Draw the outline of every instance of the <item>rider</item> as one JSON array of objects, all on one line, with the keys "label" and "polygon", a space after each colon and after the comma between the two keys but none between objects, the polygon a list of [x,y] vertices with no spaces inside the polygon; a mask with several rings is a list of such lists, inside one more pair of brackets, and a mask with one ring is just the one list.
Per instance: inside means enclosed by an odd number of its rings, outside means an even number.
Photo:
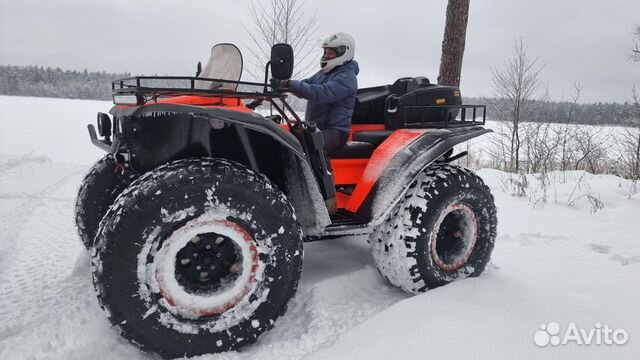
[{"label": "rider", "polygon": [[[272,80],[272,85],[278,88],[287,90],[299,97],[307,100],[305,119],[316,123],[323,136],[325,157],[330,171],[333,173],[328,155],[347,143],[351,130],[351,122],[357,91],[357,75],[359,71],[358,63],[354,60],[355,42],[349,34],[343,33],[336,33],[324,39],[321,46],[324,51],[320,61],[321,69],[311,77],[300,81],[296,80]],[[330,214],[335,213],[336,209],[336,201],[335,197],[325,201]]]},{"label": "rider", "polygon": [[351,122],[357,91],[357,75],[359,71],[358,63],[354,60],[355,43],[352,37],[345,33],[336,33],[324,39],[321,46],[324,52],[320,61],[321,69],[311,77],[300,81],[296,80],[280,80],[275,86],[289,90],[292,94],[307,100],[306,114],[305,119],[316,123],[323,135],[325,151],[329,154],[341,147],[347,142],[351,129]]}]

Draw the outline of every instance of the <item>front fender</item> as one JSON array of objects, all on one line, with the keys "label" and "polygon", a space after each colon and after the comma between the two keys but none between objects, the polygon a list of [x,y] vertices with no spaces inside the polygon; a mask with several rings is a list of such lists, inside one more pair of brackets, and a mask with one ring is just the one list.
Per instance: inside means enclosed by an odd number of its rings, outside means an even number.
[{"label": "front fender", "polygon": [[158,103],[137,107],[116,105],[109,111],[114,117],[137,118],[152,116],[158,114],[172,114],[189,115],[195,119],[202,119],[207,121],[211,119],[217,119],[229,124],[237,124],[249,129],[268,135],[295,153],[299,157],[304,158],[304,152],[298,140],[290,133],[285,131],[278,125],[253,112],[244,112],[229,110],[218,107],[204,107],[188,105]]},{"label": "front fender", "polygon": [[293,206],[299,223],[307,236],[317,234],[330,223],[329,217],[316,180],[307,160],[302,146],[296,137],[274,122],[252,112],[233,111],[217,107],[204,107],[188,105],[159,103],[138,107],[115,106],[110,112],[119,120],[122,126],[122,150],[128,152],[131,165],[136,172],[143,173],[165,163],[186,158],[206,157],[223,158],[241,163],[250,168],[265,175],[284,192]]}]

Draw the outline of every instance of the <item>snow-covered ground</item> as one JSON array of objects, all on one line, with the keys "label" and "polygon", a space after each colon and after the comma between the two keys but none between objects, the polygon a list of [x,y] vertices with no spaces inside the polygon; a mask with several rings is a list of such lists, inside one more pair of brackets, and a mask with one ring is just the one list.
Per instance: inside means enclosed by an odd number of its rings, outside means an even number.
[{"label": "snow-covered ground", "polygon": [[[198,359],[459,359],[482,358],[563,359],[640,359],[640,193],[628,198],[629,182],[613,176],[595,176],[581,172],[553,173],[545,192],[536,176],[529,176],[526,197],[511,196],[510,175],[487,168],[479,172],[495,194],[499,221],[497,244],[489,267],[481,277],[458,282],[412,297],[390,286],[377,273],[364,238],[344,238],[332,241],[305,244],[304,272],[298,291],[287,312],[257,343],[238,352],[203,356]],[[8,97],[0,97],[0,198],[0,359],[151,359],[116,335],[98,306],[91,283],[88,259],[74,228],[73,205],[79,183],[92,162],[101,155],[89,142],[85,124],[95,121],[95,112],[109,110],[108,102]],[[593,336],[592,345],[579,345],[574,340],[565,345],[537,347],[533,340],[542,324],[558,323],[561,337],[571,325]],[[595,344],[599,335],[603,343],[605,325],[617,331],[619,341],[625,333],[629,337],[624,345]],[[605,207],[598,210],[594,199],[599,199]],[[536,336],[545,341],[545,331]]]}]

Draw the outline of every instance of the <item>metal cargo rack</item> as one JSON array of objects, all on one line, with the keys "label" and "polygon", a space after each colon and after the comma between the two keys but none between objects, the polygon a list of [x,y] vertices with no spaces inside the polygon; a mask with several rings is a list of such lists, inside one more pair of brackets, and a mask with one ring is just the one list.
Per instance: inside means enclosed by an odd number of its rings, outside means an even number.
[{"label": "metal cargo rack", "polygon": [[[114,99],[114,103],[118,104],[117,98],[121,96],[135,96],[138,101],[137,105],[142,105],[148,101],[152,101],[159,98],[176,96],[189,95],[218,98],[259,99],[266,100],[276,98],[282,98],[286,96],[281,93],[273,91],[268,91],[271,86],[264,83],[259,83],[218,79],[203,78],[184,76],[136,76],[112,81],[112,94]],[[253,87],[261,90],[259,91],[236,91],[237,86],[248,87]],[[210,89],[196,88],[197,82],[210,83]],[[224,88],[229,85],[233,85],[234,89]]]},{"label": "metal cargo rack", "polygon": [[[136,76],[112,81],[112,94],[114,105],[135,105],[140,106],[163,98],[179,96],[197,96],[218,99],[221,105],[224,99],[232,98],[237,100],[238,104],[243,100],[254,100],[245,104],[248,108],[253,109],[259,106],[262,102],[266,101],[272,105],[285,121],[291,126],[296,126],[302,122],[291,106],[286,101],[287,95],[274,89],[270,84],[240,81],[183,76]],[[197,82],[211,83],[210,89],[201,89],[196,87]],[[259,89],[259,91],[237,91],[238,87]],[[295,123],[289,118],[289,114],[294,117]],[[224,87],[232,84],[233,89]],[[274,100],[279,98],[281,105]]]},{"label": "metal cargo rack", "polygon": [[[486,105],[426,105],[424,106],[407,106],[402,109],[401,119],[403,128],[439,128],[456,127],[478,125],[485,125],[486,121]],[[432,121],[428,118],[444,119],[444,121]]]}]

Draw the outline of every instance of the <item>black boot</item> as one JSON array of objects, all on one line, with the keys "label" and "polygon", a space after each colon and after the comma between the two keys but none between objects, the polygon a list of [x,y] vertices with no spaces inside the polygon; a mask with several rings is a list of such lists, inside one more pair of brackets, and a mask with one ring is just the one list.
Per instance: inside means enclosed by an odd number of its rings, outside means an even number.
[{"label": "black boot", "polygon": [[336,197],[333,197],[325,200],[325,204],[327,208],[329,215],[334,215],[337,211],[337,201]]},{"label": "black boot", "polygon": [[[337,211],[337,200],[336,196],[333,197],[325,200],[325,204],[327,208],[329,215],[334,215]],[[334,188],[335,186],[335,173],[332,169],[331,171],[332,181]]]}]

